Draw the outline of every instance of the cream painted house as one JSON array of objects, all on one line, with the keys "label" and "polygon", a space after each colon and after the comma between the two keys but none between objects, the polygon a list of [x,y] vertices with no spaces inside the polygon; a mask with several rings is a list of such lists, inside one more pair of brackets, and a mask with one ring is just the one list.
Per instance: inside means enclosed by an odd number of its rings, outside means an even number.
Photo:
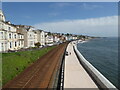
[{"label": "cream painted house", "polygon": [[24,48],[24,35],[20,33],[18,33],[18,47],[19,49]]},{"label": "cream painted house", "polygon": [[7,41],[7,29],[6,31],[4,26],[5,24],[5,17],[1,9],[0,10],[0,52],[2,52],[3,50],[3,52],[8,50]]},{"label": "cream painted house", "polygon": [[33,31],[35,31],[34,27],[25,25],[16,25],[17,29],[18,27],[18,32],[19,32],[24,35],[24,47],[27,48],[31,47],[35,47],[35,43],[37,42],[37,34]]},{"label": "cream painted house", "polygon": [[35,47],[35,41],[34,38],[35,40],[34,36],[35,38],[34,34],[34,30],[33,32],[34,28],[32,27],[30,27],[27,32],[27,37],[28,41],[27,44],[28,46],[26,47]]},{"label": "cream painted house", "polygon": [[53,42],[55,43],[59,42],[60,39],[58,35],[53,35]]},{"label": "cream painted house", "polygon": [[[18,38],[19,34],[17,33],[17,29],[15,25],[11,24],[10,22],[5,20],[5,17],[1,9],[0,11],[0,44],[1,48],[0,46],[0,52],[5,52],[9,50],[17,50],[23,47],[21,46],[19,46],[18,42]],[[23,36],[22,33],[21,36]]]},{"label": "cream painted house", "polygon": [[51,44],[55,43],[54,42],[54,40],[53,35],[49,35],[49,33],[47,31],[45,34],[45,41],[46,45]]},{"label": "cream painted house", "polygon": [[34,31],[37,35],[37,42],[38,42],[42,45],[40,46],[45,46],[45,32],[42,30],[34,30]]},{"label": "cream painted house", "polygon": [[40,41],[41,45],[45,46],[45,32],[43,30],[39,30],[40,32]]}]

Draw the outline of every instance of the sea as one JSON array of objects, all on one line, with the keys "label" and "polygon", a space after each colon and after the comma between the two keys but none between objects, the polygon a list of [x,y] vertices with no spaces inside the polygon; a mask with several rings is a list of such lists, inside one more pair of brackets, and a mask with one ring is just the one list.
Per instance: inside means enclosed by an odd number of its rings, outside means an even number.
[{"label": "sea", "polygon": [[78,49],[81,53],[86,59],[88,61],[99,71],[114,85],[118,88],[118,38],[116,37],[110,37],[108,38],[98,38],[89,40],[83,43],[79,43],[77,46]]}]

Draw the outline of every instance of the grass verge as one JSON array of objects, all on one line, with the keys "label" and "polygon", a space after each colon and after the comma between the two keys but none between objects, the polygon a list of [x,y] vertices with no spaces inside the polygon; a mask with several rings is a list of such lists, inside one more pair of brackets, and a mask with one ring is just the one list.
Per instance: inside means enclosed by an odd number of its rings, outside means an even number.
[{"label": "grass verge", "polygon": [[40,50],[26,51],[21,52],[7,53],[3,53],[2,56],[2,85],[5,85],[8,81],[12,79],[25,69],[27,67],[31,64],[33,63],[39,58],[45,54],[52,49],[56,47],[54,46],[50,47],[44,48]]}]

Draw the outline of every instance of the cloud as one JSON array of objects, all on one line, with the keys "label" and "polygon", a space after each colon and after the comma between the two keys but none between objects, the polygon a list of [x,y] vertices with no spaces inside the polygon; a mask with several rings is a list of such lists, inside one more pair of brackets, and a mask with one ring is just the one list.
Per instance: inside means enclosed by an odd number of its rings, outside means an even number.
[{"label": "cloud", "polygon": [[103,6],[99,5],[92,4],[88,3],[90,4],[86,3],[76,3],[78,4],[65,2],[60,2],[58,3],[54,3],[49,6],[52,8],[58,8],[71,7],[76,7],[81,8],[81,7],[85,9],[90,9],[88,10],[98,8],[103,8]]},{"label": "cloud", "polygon": [[58,2],[60,3],[55,3],[50,5],[50,7],[55,8],[57,7],[60,8],[72,6],[74,6],[74,4],[66,2]]},{"label": "cloud", "polygon": [[83,3],[82,7],[85,9],[92,10],[90,9],[102,8],[104,7],[100,5],[95,5],[84,3]]},{"label": "cloud", "polygon": [[48,13],[49,16],[58,16],[60,14],[56,12],[51,12],[53,13]]},{"label": "cloud", "polygon": [[65,33],[81,34],[85,35],[100,36],[117,36],[118,34],[118,16],[109,16],[107,17],[94,18],[86,19],[70,20],[66,20],[55,22],[50,22],[35,24],[34,26],[37,28],[39,28],[47,31]]},{"label": "cloud", "polygon": [[24,16],[26,15],[22,16],[23,18],[27,19],[31,19],[31,16]]}]

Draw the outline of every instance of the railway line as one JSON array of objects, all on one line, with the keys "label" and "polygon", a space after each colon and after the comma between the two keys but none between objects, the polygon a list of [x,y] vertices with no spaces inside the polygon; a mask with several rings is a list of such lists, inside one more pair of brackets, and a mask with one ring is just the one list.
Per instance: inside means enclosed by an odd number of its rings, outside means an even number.
[{"label": "railway line", "polygon": [[21,73],[12,80],[8,82],[8,83],[4,85],[2,90],[5,90],[9,88],[9,90],[13,90],[13,88],[23,89],[26,88],[53,88],[54,81],[56,77],[55,77],[58,70],[59,70],[60,66],[60,64],[62,61],[63,56],[66,48],[68,44],[69,43],[65,43],[61,44],[57,46],[39,59],[34,63],[27,68]]}]

